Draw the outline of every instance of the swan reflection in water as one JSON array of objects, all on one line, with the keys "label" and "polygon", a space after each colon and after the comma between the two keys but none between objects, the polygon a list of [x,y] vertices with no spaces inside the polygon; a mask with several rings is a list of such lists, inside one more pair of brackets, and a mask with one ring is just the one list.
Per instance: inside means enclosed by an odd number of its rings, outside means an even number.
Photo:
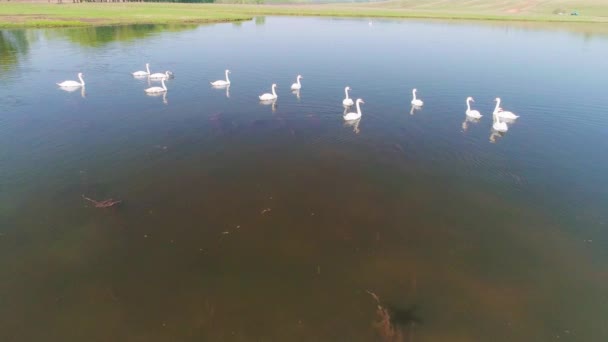
[{"label": "swan reflection in water", "polygon": [[158,92],[154,93],[146,93],[147,96],[154,97],[161,97],[162,95],[162,100],[165,105],[169,104],[168,103],[167,98],[167,92]]},{"label": "swan reflection in water", "polygon": [[274,99],[270,100],[260,100],[259,104],[260,103],[262,105],[271,105],[271,109],[273,113],[274,112],[276,111],[276,107],[277,99]]},{"label": "swan reflection in water", "polygon": [[300,90],[301,89],[295,89],[297,90],[293,90],[292,93],[293,94],[295,95],[297,100],[300,100],[301,99]]},{"label": "swan reflection in water", "polygon": [[86,91],[84,86],[80,87],[59,87],[59,89],[70,93],[75,91],[80,90],[81,97],[84,98],[86,97]]},{"label": "swan reflection in water", "polygon": [[465,132],[468,130],[469,126],[469,124],[476,124],[480,122],[480,119],[476,118],[468,117],[470,116],[465,116],[465,120],[462,123],[462,131]]},{"label": "swan reflection in water", "polygon": [[415,113],[416,112],[421,110],[422,108],[422,106],[411,105],[413,106],[411,106],[410,115],[414,115]]},{"label": "swan reflection in water", "polygon": [[495,143],[500,139],[504,137],[506,133],[504,132],[500,132],[493,130],[492,130],[490,135],[489,140],[491,143]]},{"label": "swan reflection in water", "polygon": [[359,126],[361,119],[361,118],[358,119],[349,121],[345,121],[344,123],[344,127],[352,127],[355,134],[359,134],[360,132]]},{"label": "swan reflection in water", "polygon": [[212,86],[213,89],[217,89],[222,90],[220,89],[225,89],[226,93],[226,98],[230,98],[230,84],[226,85],[212,85]]}]

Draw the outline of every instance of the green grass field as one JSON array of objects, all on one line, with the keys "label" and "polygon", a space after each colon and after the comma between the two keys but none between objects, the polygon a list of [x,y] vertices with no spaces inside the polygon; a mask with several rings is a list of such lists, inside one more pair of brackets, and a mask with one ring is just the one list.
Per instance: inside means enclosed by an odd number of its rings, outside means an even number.
[{"label": "green grass field", "polygon": [[[357,17],[419,18],[514,21],[608,23],[608,1],[600,0],[502,0],[393,0],[372,3],[310,4],[257,5],[227,4],[132,3],[69,3],[61,4],[0,2],[0,27],[49,27],[72,26],[109,25],[143,23],[151,24],[190,23],[248,20],[257,15],[283,15]],[[575,10],[579,12],[579,16],[568,15]],[[556,14],[558,10],[565,12],[564,16]]]}]

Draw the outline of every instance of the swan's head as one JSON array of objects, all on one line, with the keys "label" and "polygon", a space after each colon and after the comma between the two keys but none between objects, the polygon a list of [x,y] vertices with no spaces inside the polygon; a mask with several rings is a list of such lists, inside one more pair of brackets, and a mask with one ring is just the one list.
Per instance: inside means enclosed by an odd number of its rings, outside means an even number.
[{"label": "swan's head", "polygon": [[273,83],[272,86],[272,88],[276,88],[277,85]]},{"label": "swan's head", "polygon": [[83,75],[82,71],[81,73],[80,71],[78,74],[79,77],[82,77]]},{"label": "swan's head", "polygon": [[344,88],[346,89],[344,90],[350,90],[352,89],[348,86]]},{"label": "swan's head", "polygon": [[173,76],[173,73],[172,72],[167,70],[165,73],[167,76]]},{"label": "swan's head", "polygon": [[358,100],[355,102],[360,103],[364,104],[365,103],[363,99],[357,99]]},{"label": "swan's head", "polygon": [[149,63],[146,63],[145,66],[148,67],[149,67]]},{"label": "swan's head", "polygon": [[500,102],[501,100],[498,96],[495,100],[496,102]]},{"label": "swan's head", "polygon": [[302,79],[303,77],[301,75],[297,75],[297,79]]},{"label": "swan's head", "polygon": [[231,71],[227,69],[224,71],[227,73],[231,73]]},{"label": "swan's head", "polygon": [[466,101],[470,101],[475,102],[473,98],[469,96],[470,97],[467,97]]},{"label": "swan's head", "polygon": [[417,91],[417,89],[415,88],[411,91],[414,93],[418,92]]}]

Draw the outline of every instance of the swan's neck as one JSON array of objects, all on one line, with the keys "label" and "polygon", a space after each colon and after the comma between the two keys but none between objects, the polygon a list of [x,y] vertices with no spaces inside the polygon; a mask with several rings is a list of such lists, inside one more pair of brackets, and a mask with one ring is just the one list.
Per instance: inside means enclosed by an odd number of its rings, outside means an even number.
[{"label": "swan's neck", "polygon": [[500,119],[496,112],[494,112],[493,115],[494,122],[497,124],[500,123]]},{"label": "swan's neck", "polygon": [[467,111],[470,111],[470,99],[467,99],[466,103],[467,105]]},{"label": "swan's neck", "polygon": [[416,92],[414,89],[412,92],[413,96],[413,100],[416,100]]},{"label": "swan's neck", "polygon": [[226,78],[226,82],[229,83],[230,83],[229,77],[228,73],[229,74],[227,70],[225,73]]},{"label": "swan's neck", "polygon": [[348,88],[345,88],[345,93],[346,99],[349,99]]},{"label": "swan's neck", "polygon": [[358,101],[356,102],[357,112],[360,116],[361,115],[360,102]]},{"label": "swan's neck", "polygon": [[300,77],[297,77],[297,84],[300,85],[301,85],[300,81]]},{"label": "swan's neck", "polygon": [[146,64],[146,70],[149,75],[150,73],[149,64]]},{"label": "swan's neck", "polygon": [[167,89],[163,78],[161,81],[162,86],[164,90],[168,90]]},{"label": "swan's neck", "polygon": [[78,76],[82,86],[86,85],[85,84],[84,79],[83,81],[82,75],[79,74]]},{"label": "swan's neck", "polygon": [[277,95],[275,91],[275,87],[273,84],[272,89],[272,93],[276,98]]},{"label": "swan's neck", "polygon": [[499,98],[496,102],[496,107],[495,105],[494,113],[498,113],[500,104],[500,100]]}]

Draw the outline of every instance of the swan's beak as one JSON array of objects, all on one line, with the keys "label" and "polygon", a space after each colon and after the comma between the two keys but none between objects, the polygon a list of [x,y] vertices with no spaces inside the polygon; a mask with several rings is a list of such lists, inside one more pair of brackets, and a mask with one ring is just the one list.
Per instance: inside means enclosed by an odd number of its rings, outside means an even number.
[{"label": "swan's beak", "polygon": [[364,104],[366,102],[363,101],[361,101],[359,102]]}]

